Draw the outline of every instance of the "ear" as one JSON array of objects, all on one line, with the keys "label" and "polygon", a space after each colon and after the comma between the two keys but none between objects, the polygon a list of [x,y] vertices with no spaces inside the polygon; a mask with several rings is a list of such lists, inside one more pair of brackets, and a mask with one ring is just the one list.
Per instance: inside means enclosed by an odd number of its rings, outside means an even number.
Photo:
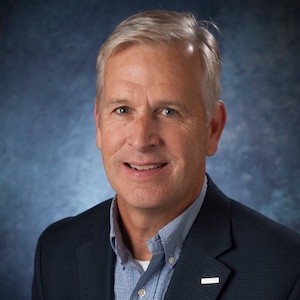
[{"label": "ear", "polygon": [[100,104],[97,98],[95,98],[94,109],[94,117],[96,132],[96,143],[99,149],[100,150],[101,150],[102,140],[101,130],[100,125]]},{"label": "ear", "polygon": [[223,130],[225,126],[227,117],[226,114],[226,107],[223,101],[219,100],[213,112],[210,120],[208,126],[209,128],[208,133],[207,154],[209,156],[211,156],[215,154],[217,150],[219,141]]}]

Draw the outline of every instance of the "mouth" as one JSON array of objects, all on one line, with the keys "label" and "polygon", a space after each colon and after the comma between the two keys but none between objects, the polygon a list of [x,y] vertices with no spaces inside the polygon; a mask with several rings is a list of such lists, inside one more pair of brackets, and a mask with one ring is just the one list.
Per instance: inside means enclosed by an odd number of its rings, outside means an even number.
[{"label": "mouth", "polygon": [[125,163],[126,166],[132,169],[139,171],[147,171],[152,170],[159,169],[165,166],[167,164],[165,163],[155,164],[151,164],[141,165],[135,164]]}]

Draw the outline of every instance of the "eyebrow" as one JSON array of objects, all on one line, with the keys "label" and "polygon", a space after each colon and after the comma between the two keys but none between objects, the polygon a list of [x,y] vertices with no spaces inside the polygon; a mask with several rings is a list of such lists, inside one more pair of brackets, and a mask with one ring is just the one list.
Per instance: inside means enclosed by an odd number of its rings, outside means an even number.
[{"label": "eyebrow", "polygon": [[106,104],[105,102],[105,107],[109,107],[117,105],[128,105],[129,101],[130,100],[124,99],[111,99],[113,100],[109,100]]},{"label": "eyebrow", "polygon": [[159,101],[157,102],[159,106],[168,107],[172,107],[170,108],[174,107],[177,108],[184,110],[188,109],[187,108],[185,104],[185,102],[176,100],[175,99],[173,100],[165,100]]}]

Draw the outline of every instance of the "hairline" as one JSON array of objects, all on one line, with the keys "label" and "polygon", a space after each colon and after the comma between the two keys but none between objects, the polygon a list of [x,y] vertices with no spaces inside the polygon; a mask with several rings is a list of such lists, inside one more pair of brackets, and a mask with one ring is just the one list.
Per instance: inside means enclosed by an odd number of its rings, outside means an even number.
[{"label": "hairline", "polygon": [[[143,30],[139,31],[130,30],[124,32],[123,26],[128,27],[128,22],[136,21],[135,16],[130,17],[119,24],[102,46],[97,57],[97,101],[101,102],[104,76],[104,71],[107,63],[112,56],[116,55],[125,48],[143,44],[151,47],[160,46],[158,45],[171,47],[177,44],[186,45],[190,44],[194,46],[196,54],[199,59],[199,67],[200,81],[198,85],[199,93],[206,115],[210,116],[219,97],[220,93],[220,72],[219,51],[217,43],[213,35],[207,29],[204,25],[212,23],[203,21],[201,23],[195,19],[193,15],[189,13],[175,13],[187,18],[194,21],[192,32],[184,33],[179,30],[163,35],[163,33],[151,31],[151,35],[146,35]],[[198,30],[194,27],[197,22]],[[148,31],[146,24],[142,23],[145,27]],[[173,26],[175,24],[169,23]]]}]

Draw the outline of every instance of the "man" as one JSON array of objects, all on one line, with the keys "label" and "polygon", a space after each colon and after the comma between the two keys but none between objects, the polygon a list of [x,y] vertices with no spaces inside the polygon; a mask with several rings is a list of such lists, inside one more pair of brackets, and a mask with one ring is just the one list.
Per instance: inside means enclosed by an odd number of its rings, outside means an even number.
[{"label": "man", "polygon": [[220,100],[220,58],[216,41],[204,26],[198,23],[191,14],[162,11],[151,11],[132,16],[120,24],[104,44],[100,51],[97,62],[97,97],[95,103],[96,140],[102,156],[107,176],[116,193],[115,197],[75,217],[63,220],[51,226],[42,234],[37,247],[32,299],[170,299],[174,300],[209,299],[300,299],[300,239],[298,235],[228,198],[216,187],[205,171],[206,157],[215,154],[226,119],[225,104]]}]

